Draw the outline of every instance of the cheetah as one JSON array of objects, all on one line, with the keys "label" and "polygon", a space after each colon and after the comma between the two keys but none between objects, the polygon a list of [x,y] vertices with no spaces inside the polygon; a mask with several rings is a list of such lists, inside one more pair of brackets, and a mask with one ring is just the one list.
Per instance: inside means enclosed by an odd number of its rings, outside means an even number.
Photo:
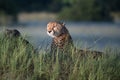
[{"label": "cheetah", "polygon": [[83,50],[78,49],[74,46],[72,38],[68,30],[65,26],[66,25],[61,22],[53,21],[54,22],[49,22],[47,25],[47,34],[53,38],[51,46],[51,51],[56,51],[56,49],[59,49],[66,52],[67,50],[67,53],[72,50],[74,51],[74,53],[80,54],[82,56],[87,54],[88,56],[88,52],[89,53],[93,55],[93,58],[102,54],[102,52],[97,51]]},{"label": "cheetah", "polygon": [[70,36],[68,29],[64,26],[66,25],[61,22],[52,21],[54,22],[49,22],[47,25],[47,34],[53,38],[51,46],[51,49],[55,49],[56,48],[64,50],[65,49],[69,49],[69,48],[74,46],[73,43],[73,41],[71,35]]}]

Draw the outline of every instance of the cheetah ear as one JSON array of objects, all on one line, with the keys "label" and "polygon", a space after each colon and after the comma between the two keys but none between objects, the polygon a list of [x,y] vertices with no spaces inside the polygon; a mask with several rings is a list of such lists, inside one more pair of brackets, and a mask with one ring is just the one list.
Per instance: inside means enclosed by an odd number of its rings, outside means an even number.
[{"label": "cheetah ear", "polygon": [[54,21],[63,26],[65,26],[65,23],[62,21]]},{"label": "cheetah ear", "polygon": [[65,23],[62,22],[62,26],[65,26]]}]

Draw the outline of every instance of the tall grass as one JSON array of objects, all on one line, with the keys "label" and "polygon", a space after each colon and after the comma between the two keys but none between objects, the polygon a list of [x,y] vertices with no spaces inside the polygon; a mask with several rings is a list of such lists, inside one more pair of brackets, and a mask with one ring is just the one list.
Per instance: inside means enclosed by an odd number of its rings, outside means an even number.
[{"label": "tall grass", "polygon": [[56,54],[52,54],[43,50],[41,50],[37,53],[36,54],[31,46],[31,45],[24,44],[22,40],[20,39],[11,39],[5,38],[2,36],[0,36],[0,80],[120,80],[120,50],[118,49],[107,49],[104,51],[104,55],[102,57],[95,59],[88,57],[83,57],[83,58],[78,55],[74,54],[74,51],[71,50],[71,54],[67,54],[56,52]]}]

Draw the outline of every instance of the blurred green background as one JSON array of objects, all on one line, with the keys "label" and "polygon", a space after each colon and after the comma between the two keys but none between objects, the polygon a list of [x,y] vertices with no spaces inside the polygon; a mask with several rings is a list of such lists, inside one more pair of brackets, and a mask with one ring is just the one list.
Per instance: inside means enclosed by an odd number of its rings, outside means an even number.
[{"label": "blurred green background", "polygon": [[[3,23],[9,22],[9,23],[13,21],[18,21],[19,15],[21,13],[25,12],[29,14],[30,13],[35,12],[39,12],[39,13],[43,12],[48,13],[45,15],[52,14],[54,15],[53,19],[60,20],[77,21],[112,21],[119,20],[120,14],[120,0],[0,0],[0,17],[1,17],[0,21],[1,25]],[[40,19],[44,19],[44,16],[43,18]],[[41,16],[43,16],[42,14]]]},{"label": "blurred green background", "polygon": [[[75,43],[77,41],[84,43],[82,45],[82,47],[88,47],[94,44],[98,49],[99,50],[103,50],[106,45],[110,45],[110,47],[120,47],[120,0],[0,0],[0,31],[1,33],[4,28],[16,29],[19,30],[22,34],[22,35],[26,34],[31,37],[28,37],[27,40],[31,43],[36,46],[42,46],[43,42],[46,44],[50,42],[49,41],[52,39],[46,34],[46,26],[49,21],[59,20],[65,23]],[[45,41],[46,39],[46,42],[43,41]],[[97,43],[96,41],[97,39]]]}]

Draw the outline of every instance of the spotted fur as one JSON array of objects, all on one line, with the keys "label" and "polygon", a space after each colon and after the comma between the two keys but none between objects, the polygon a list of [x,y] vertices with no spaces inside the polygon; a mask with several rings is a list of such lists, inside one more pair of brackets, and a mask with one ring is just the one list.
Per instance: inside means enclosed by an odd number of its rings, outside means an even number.
[{"label": "spotted fur", "polygon": [[49,22],[47,25],[47,34],[52,37],[53,37],[52,44],[51,43],[51,48],[55,48],[64,49],[69,47],[67,46],[71,47],[69,46],[73,46],[73,41],[69,33],[69,32],[63,23],[59,22]]},{"label": "spotted fur", "polygon": [[52,42],[51,47],[52,52],[55,51],[55,53],[57,48],[61,50],[61,48],[63,52],[64,50],[66,54],[67,51],[67,53],[71,53],[69,51],[73,50],[76,55],[79,56],[79,55],[83,57],[83,56],[87,56],[88,54],[93,56],[92,57],[92,58],[96,58],[102,55],[102,52],[97,51],[83,50],[76,49],[76,47],[74,47],[73,42],[73,41],[70,34],[69,33],[69,32],[63,23],[59,22],[49,22],[47,25],[47,34],[53,38]]}]

